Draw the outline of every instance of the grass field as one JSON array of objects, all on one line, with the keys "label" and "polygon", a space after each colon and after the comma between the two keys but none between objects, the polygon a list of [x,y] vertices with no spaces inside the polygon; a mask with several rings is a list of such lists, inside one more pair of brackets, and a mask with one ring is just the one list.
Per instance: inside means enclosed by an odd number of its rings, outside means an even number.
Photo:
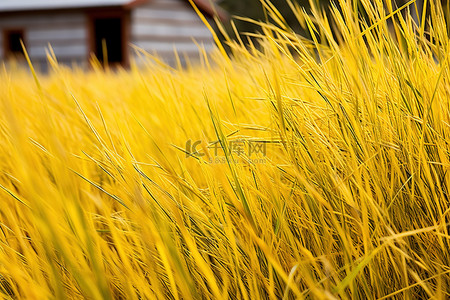
[{"label": "grass field", "polygon": [[[99,299],[367,299],[447,299],[450,295],[449,213],[450,119],[449,41],[444,9],[431,0],[428,17],[417,24],[380,1],[363,1],[366,22],[356,17],[354,1],[340,0],[341,10],[333,10],[337,36],[319,10],[310,18],[294,7],[300,22],[312,32],[313,40],[304,40],[286,29],[282,18],[269,4],[267,8],[273,24],[261,24],[261,46],[244,48],[238,41],[231,44],[233,57],[225,56],[220,48],[198,66],[182,69],[162,65],[148,58],[148,67],[114,71],[95,66],[89,72],[62,67],[50,56],[53,71],[46,75],[4,67],[0,72],[0,293],[4,299],[53,299],[76,298]],[[402,11],[416,9],[412,0]]]}]

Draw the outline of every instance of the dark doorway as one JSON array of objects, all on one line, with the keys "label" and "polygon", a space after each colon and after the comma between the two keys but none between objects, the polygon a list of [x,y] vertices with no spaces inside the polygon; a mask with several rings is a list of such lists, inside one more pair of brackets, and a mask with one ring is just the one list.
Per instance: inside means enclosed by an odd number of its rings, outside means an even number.
[{"label": "dark doorway", "polygon": [[5,56],[8,57],[20,57],[24,55],[24,52],[22,47],[21,42],[25,43],[24,38],[24,34],[23,30],[7,30],[4,32],[4,36]]},{"label": "dark doorway", "polygon": [[94,39],[95,45],[94,52],[97,57],[101,62],[115,63],[124,64],[123,41],[123,23],[122,18],[118,17],[113,18],[104,18],[94,19],[93,26],[94,24]]}]

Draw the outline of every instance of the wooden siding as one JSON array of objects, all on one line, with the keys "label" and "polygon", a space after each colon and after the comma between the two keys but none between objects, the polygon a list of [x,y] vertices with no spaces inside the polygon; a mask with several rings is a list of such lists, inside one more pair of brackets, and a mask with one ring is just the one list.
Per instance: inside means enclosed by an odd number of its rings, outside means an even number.
[{"label": "wooden siding", "polygon": [[[46,49],[48,49],[48,44],[50,43],[58,59],[62,61],[75,62],[81,63],[86,61],[88,51],[87,47],[86,18],[85,13],[75,11],[74,12],[19,14],[3,15],[0,19],[0,32],[9,29],[19,28],[24,30],[24,38],[28,53],[34,62],[41,65],[46,63]],[[4,58],[4,54],[1,53],[0,58]]]},{"label": "wooden siding", "polygon": [[[131,37],[130,42],[140,48],[150,53],[155,53],[171,64],[175,58],[174,51],[175,48],[181,55],[186,54],[189,58],[194,60],[199,57],[198,48],[194,40],[200,45],[204,45],[206,50],[211,50],[213,47],[213,39],[211,34],[192,8],[187,1],[179,0],[154,0],[146,4],[135,8],[131,13]],[[136,60],[139,56],[133,55]]]}]

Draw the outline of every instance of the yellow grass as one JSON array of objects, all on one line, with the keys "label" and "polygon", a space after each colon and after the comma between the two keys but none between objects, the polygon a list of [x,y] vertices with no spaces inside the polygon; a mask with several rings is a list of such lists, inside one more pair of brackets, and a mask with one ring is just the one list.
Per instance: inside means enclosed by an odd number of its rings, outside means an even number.
[{"label": "yellow grass", "polygon": [[[266,5],[275,25],[262,24],[260,49],[232,44],[234,55],[231,61],[218,51],[212,58],[203,58],[203,65],[182,70],[150,62],[145,69],[102,71],[99,66],[88,72],[64,68],[50,58],[54,70],[48,75],[31,76],[27,70],[2,68],[0,74],[0,292],[3,298],[40,299],[84,298],[93,299],[194,299],[367,298],[444,299],[450,297],[449,212],[450,120],[449,41],[442,6],[431,3],[431,27],[418,24],[376,1],[364,1],[367,23],[355,17],[353,1],[340,1],[342,13],[335,9],[336,25],[342,35],[333,39],[329,23],[317,9],[311,19],[295,7],[299,20],[314,34],[311,42],[290,33],[272,6]],[[267,151],[248,152],[252,145]],[[407,7],[414,9],[414,0]]]}]

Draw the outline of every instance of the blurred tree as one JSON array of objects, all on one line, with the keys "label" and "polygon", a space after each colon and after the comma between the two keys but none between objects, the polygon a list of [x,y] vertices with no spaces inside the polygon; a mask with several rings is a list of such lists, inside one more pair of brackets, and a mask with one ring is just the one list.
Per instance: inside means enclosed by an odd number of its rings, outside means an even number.
[{"label": "blurred tree", "polygon": [[[266,15],[260,0],[218,0],[219,4],[233,16],[246,17],[254,20],[263,21],[270,20],[270,18]],[[287,0],[270,0],[282,15],[291,29],[292,29],[299,34],[309,38],[309,33],[301,27],[293,12],[288,4]],[[404,16],[409,12],[418,24],[421,20],[421,15],[422,13],[424,0],[416,0],[415,3],[411,3],[407,9],[403,9],[402,13]],[[237,28],[241,35],[250,32],[256,32],[260,30],[259,26],[243,20],[234,19]],[[312,4],[326,11],[331,22],[331,14],[329,8],[332,2],[337,3],[339,0],[312,0]],[[311,9],[310,0],[291,0],[291,2],[302,6],[306,12],[310,12]],[[383,0],[386,1],[391,1],[393,9],[399,8],[411,1],[409,0]],[[356,2],[361,19],[365,17],[364,9],[361,3],[358,1]],[[230,24],[226,28],[232,37],[233,36]],[[449,2],[446,0],[439,0],[443,3]]]},{"label": "blurred tree", "polygon": [[[260,0],[222,0],[218,3],[233,16],[246,17],[254,20],[263,21],[270,20],[266,14]],[[271,2],[283,16],[287,23],[292,29],[301,34],[306,34],[299,23],[286,0],[271,0]],[[240,33],[259,31],[259,26],[245,21],[235,19],[234,21]],[[309,0],[290,0],[294,3],[304,7],[307,12],[309,12],[311,7],[310,8]],[[316,5],[327,6],[330,4],[330,0],[314,0]]]}]

